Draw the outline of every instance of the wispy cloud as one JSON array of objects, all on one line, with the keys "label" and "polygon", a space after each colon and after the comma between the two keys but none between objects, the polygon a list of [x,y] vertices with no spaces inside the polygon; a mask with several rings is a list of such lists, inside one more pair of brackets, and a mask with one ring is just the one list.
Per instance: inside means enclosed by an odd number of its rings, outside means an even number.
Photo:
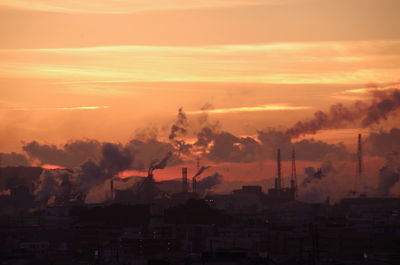
[{"label": "wispy cloud", "polygon": [[[64,83],[63,88],[77,86],[78,82],[82,82],[82,91],[95,91],[103,88],[110,89],[112,83],[125,82],[231,82],[242,83],[311,84],[316,83],[329,84],[333,83],[360,84],[378,80],[382,82],[398,79],[400,72],[400,53],[392,47],[400,47],[400,41],[386,41],[326,42],[294,43],[283,43],[248,45],[188,46],[116,46],[77,48],[5,50],[0,50],[0,77],[21,77],[57,80]],[[388,48],[394,52],[388,53]]]},{"label": "wispy cloud", "polygon": [[89,13],[112,14],[121,14],[152,10],[185,9],[209,8],[224,7],[234,7],[258,5],[271,5],[281,4],[299,1],[300,0],[150,0],[87,0],[83,1],[75,0],[70,1],[60,0],[37,0],[33,1],[27,0],[0,0],[0,6],[22,9],[36,10],[49,12],[72,13]]},{"label": "wispy cloud", "polygon": [[75,107],[63,107],[45,108],[16,108],[10,109],[8,110],[23,111],[39,111],[58,110],[62,111],[85,110],[94,110],[107,109],[111,107],[109,106],[77,106]]},{"label": "wispy cloud", "polygon": [[194,111],[190,111],[186,113],[189,114],[200,114],[204,113],[223,114],[235,113],[248,112],[272,111],[283,111],[304,110],[310,109],[313,107],[307,106],[294,106],[286,104],[268,104],[266,105],[255,106],[249,107],[243,107],[225,108],[206,110]]}]

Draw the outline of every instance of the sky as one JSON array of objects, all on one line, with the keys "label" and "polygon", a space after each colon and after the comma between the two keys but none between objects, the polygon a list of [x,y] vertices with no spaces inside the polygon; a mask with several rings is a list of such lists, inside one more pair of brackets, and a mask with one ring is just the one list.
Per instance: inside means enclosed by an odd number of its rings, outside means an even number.
[{"label": "sky", "polygon": [[[348,103],[365,98],[371,84],[387,84],[400,81],[400,18],[398,14],[400,2],[396,0],[156,0],[88,0],[84,1],[70,0],[0,0],[0,146],[0,152],[19,151],[23,142],[34,140],[50,143],[60,144],[72,139],[95,139],[111,141],[125,141],[146,128],[158,128],[161,136],[166,136],[179,108],[183,108],[191,119],[195,119],[206,109],[211,120],[219,122],[223,128],[236,134],[253,135],[257,130],[272,127],[289,127],[299,120],[309,117],[318,109],[324,110],[336,102]],[[350,133],[335,134],[334,140],[346,138]],[[329,138],[325,132],[321,137]]]}]

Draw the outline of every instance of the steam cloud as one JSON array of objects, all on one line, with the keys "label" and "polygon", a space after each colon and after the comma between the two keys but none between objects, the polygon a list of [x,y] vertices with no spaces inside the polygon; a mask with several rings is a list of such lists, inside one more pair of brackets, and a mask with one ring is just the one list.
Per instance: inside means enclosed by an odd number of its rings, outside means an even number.
[{"label": "steam cloud", "polygon": [[388,156],[386,160],[386,165],[380,169],[378,188],[378,196],[386,196],[390,195],[390,192],[393,187],[399,182],[400,178],[400,153],[396,152],[394,152],[389,155]]},{"label": "steam cloud", "polygon": [[396,150],[400,150],[400,129],[396,128],[393,128],[389,131],[372,132],[366,139],[366,148],[367,152],[371,155],[385,157],[386,155],[396,151]]},{"label": "steam cloud", "polygon": [[34,193],[37,195],[36,200],[46,203],[52,198],[54,198],[55,202],[64,203],[73,200],[84,201],[86,194],[94,187],[103,183],[120,172],[130,168],[133,158],[129,150],[118,145],[109,143],[103,145],[101,153],[102,153],[102,157],[99,163],[89,160],[83,163],[76,174],[70,170],[45,170],[41,177],[41,181],[38,186],[38,190]]},{"label": "steam cloud", "polygon": [[218,173],[215,173],[215,174],[208,176],[204,178],[197,182],[197,191],[201,193],[214,187],[222,182],[223,178],[223,176]]}]

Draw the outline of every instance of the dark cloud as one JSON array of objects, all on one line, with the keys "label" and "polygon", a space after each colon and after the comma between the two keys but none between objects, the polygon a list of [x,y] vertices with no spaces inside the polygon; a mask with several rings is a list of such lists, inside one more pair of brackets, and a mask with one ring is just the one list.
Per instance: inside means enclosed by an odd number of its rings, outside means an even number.
[{"label": "dark cloud", "polygon": [[141,171],[145,171],[149,168],[151,163],[155,160],[161,160],[165,154],[171,152],[172,155],[169,161],[169,165],[175,165],[181,163],[181,159],[178,156],[175,147],[171,143],[167,142],[158,141],[157,139],[151,139],[144,141],[133,139],[126,146],[134,156],[135,160],[133,161],[132,168]]},{"label": "dark cloud", "polygon": [[213,140],[215,136],[215,135],[214,131],[210,128],[208,127],[204,127],[198,132],[197,136],[197,140],[194,145],[197,146],[205,148],[208,148],[209,145]]},{"label": "dark cloud", "polygon": [[281,155],[283,160],[287,160],[291,159],[292,150],[295,149],[296,153],[296,158],[299,160],[318,161],[331,160],[348,160],[350,155],[343,143],[333,144],[329,144],[322,141],[317,141],[313,139],[306,139],[296,142],[292,142],[292,139],[282,131],[272,130],[265,131],[258,131],[258,138],[262,145],[263,149],[263,156],[270,159],[276,159],[276,150],[281,149]]},{"label": "dark cloud", "polygon": [[0,153],[0,166],[4,167],[11,166],[28,166],[29,164],[29,162],[25,155],[13,152],[11,153]]},{"label": "dark cloud", "polygon": [[33,141],[25,144],[22,148],[30,157],[39,159],[43,164],[52,164],[70,168],[74,168],[78,166],[89,158],[98,161],[101,155],[101,149],[103,144],[95,140],[78,140],[76,141],[72,141],[64,145],[60,148],[55,145],[41,144],[36,141]]},{"label": "dark cloud", "polygon": [[218,162],[247,162],[256,161],[261,153],[261,146],[257,141],[250,137],[237,137],[230,133],[226,132],[222,132],[217,134],[213,136],[213,144],[211,147],[207,156],[210,160]]},{"label": "dark cloud", "polygon": [[124,147],[120,145],[109,143],[104,143],[102,150],[102,158],[99,164],[102,169],[106,170],[108,175],[114,175],[120,172],[130,168],[133,160],[133,156],[128,148]]},{"label": "dark cloud", "polygon": [[296,151],[297,159],[300,160],[316,161],[327,160],[347,160],[351,157],[343,143],[333,144],[329,144],[321,141],[317,141],[313,139],[305,139],[294,143],[293,145]]},{"label": "dark cloud", "polygon": [[38,167],[24,167],[20,166],[18,167],[6,167],[0,168],[0,191],[6,189],[11,189],[19,186],[23,186],[30,189],[33,182],[36,182],[39,178],[39,177],[42,172],[42,168]]},{"label": "dark cloud", "polygon": [[368,154],[376,156],[380,156],[384,157],[390,153],[400,149],[400,129],[396,128],[393,128],[389,131],[372,132],[366,139],[366,150]]},{"label": "dark cloud", "polygon": [[293,147],[291,142],[291,138],[287,135],[284,132],[272,129],[268,129],[270,130],[258,131],[258,138],[261,143],[263,147],[265,157],[269,159],[276,159],[276,150],[279,149],[281,150],[281,155],[283,160],[287,160],[290,159]]}]

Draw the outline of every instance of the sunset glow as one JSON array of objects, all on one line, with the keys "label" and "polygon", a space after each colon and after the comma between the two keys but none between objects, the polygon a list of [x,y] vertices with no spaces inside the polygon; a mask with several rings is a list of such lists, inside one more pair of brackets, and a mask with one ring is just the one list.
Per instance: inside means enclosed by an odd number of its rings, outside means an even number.
[{"label": "sunset glow", "polygon": [[[392,89],[398,83],[400,74],[400,37],[398,29],[398,1],[386,0],[381,1],[367,0],[361,5],[355,0],[324,1],[314,0],[199,0],[146,1],[138,0],[101,1],[0,0],[0,28],[2,35],[0,46],[0,116],[3,126],[0,130],[1,148],[8,152],[21,150],[21,141],[39,140],[60,145],[74,139],[95,139],[124,143],[143,131],[154,130],[160,139],[168,139],[167,129],[173,121],[177,110],[182,107],[190,120],[189,139],[195,138],[200,122],[219,125],[218,130],[231,132],[236,135],[255,135],[257,130],[268,128],[286,128],[336,103],[350,104],[356,100],[367,100],[372,91]],[[327,138],[332,142],[343,138],[332,135]]]}]

